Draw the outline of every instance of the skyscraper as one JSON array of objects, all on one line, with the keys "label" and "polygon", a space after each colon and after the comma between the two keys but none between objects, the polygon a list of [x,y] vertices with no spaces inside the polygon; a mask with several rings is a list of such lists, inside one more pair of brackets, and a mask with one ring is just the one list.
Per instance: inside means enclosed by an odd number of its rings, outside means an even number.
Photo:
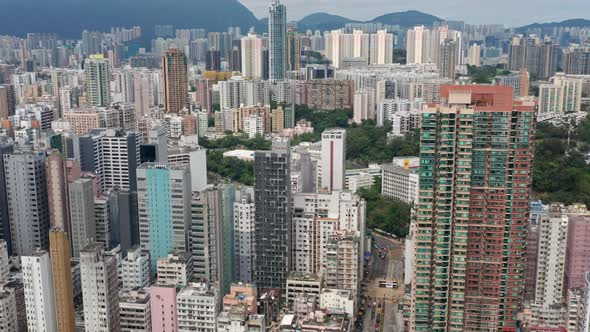
[{"label": "skyscraper", "polygon": [[81,178],[69,183],[69,189],[68,187],[70,208],[71,223],[72,255],[74,257],[79,257],[80,252],[87,244],[92,239],[96,239],[95,205],[94,198],[93,179],[89,178]]},{"label": "skyscraper", "polygon": [[23,282],[25,290],[25,298],[27,318],[28,331],[37,331],[58,332],[57,325],[55,302],[55,296],[50,258],[48,252],[40,250],[32,252],[32,255],[21,256],[22,266]]},{"label": "skyscraper", "polygon": [[415,252],[414,278],[412,288],[412,313],[410,329],[417,331],[488,331],[515,326],[524,291],[526,224],[528,220],[535,125],[535,104],[513,101],[512,87],[474,85],[470,86],[441,86],[441,104],[427,109],[422,113],[420,187],[414,238]]},{"label": "skyscraper", "polygon": [[457,57],[458,53],[456,41],[450,39],[446,39],[440,46],[440,51],[438,69],[439,67],[440,76],[446,78],[453,80],[455,79],[455,67],[458,62]]},{"label": "skyscraper", "polygon": [[49,217],[45,163],[46,158],[44,152],[17,152],[10,154],[4,155],[4,166],[12,246],[12,252],[16,255],[32,255],[36,248],[48,249]]},{"label": "skyscraper", "polygon": [[75,332],[75,326],[74,300],[73,287],[73,283],[71,269],[70,243],[68,238],[68,234],[61,229],[57,228],[51,230],[49,234],[51,259],[53,276],[53,285],[55,293],[55,305],[57,321],[57,329],[61,332]]},{"label": "skyscraper", "polygon": [[370,35],[370,55],[369,64],[380,64],[378,65],[394,63],[393,62],[394,37],[393,34],[389,33],[385,30],[380,30],[373,34]]},{"label": "skyscraper", "polygon": [[269,79],[274,80],[286,79],[287,63],[287,15],[285,5],[281,4],[279,0],[273,0],[273,1],[269,8],[269,26],[268,30],[269,36]]},{"label": "skyscraper", "polygon": [[0,119],[6,119],[10,116],[14,115],[15,111],[16,103],[14,85],[4,84],[0,86]]},{"label": "skyscraper", "polygon": [[272,151],[256,151],[255,156],[255,172],[256,178],[255,189],[255,207],[256,211],[255,222],[255,259],[254,280],[259,289],[274,288],[285,289],[286,282],[291,266],[291,203],[290,172],[290,142],[286,139],[272,141]]},{"label": "skyscraper", "polygon": [[[0,239],[5,240],[8,247],[8,252],[11,253],[12,249],[11,239],[10,224],[9,215],[10,217],[9,207],[7,199],[7,189],[3,190],[0,190]],[[14,149],[12,143],[0,143],[0,183],[5,184],[4,155],[12,153]]]},{"label": "skyscraper", "polygon": [[110,92],[110,83],[108,59],[105,59],[102,54],[91,55],[91,56],[85,60],[84,66],[85,72],[86,96],[88,105],[93,106],[100,106],[105,107],[109,106],[111,101]]},{"label": "skyscraper", "polygon": [[323,132],[321,142],[322,150],[320,166],[321,170],[320,187],[319,189],[329,191],[340,190],[344,189],[345,176],[346,148],[346,129],[328,129]]},{"label": "skyscraper", "polygon": [[300,67],[301,57],[301,51],[300,38],[299,34],[295,31],[289,30],[287,38],[287,55],[288,71],[299,71]]},{"label": "skyscraper", "polygon": [[188,96],[188,86],[187,63],[187,59],[185,54],[177,48],[173,48],[168,50],[162,58],[162,66],[164,81],[164,102],[165,112],[178,114],[183,109],[189,107]]},{"label": "skyscraper", "polygon": [[264,48],[263,39],[250,32],[248,36],[241,39],[241,46],[242,76],[246,78],[257,79],[263,79],[264,69],[263,52]]},{"label": "skyscraper", "polygon": [[118,331],[120,327],[119,306],[119,300],[118,296],[119,288],[119,283],[117,275],[117,258],[113,255],[105,253],[103,244],[98,242],[91,242],[80,252],[81,279],[84,315],[85,331],[92,332],[101,332]]},{"label": "skyscraper", "polygon": [[155,273],[157,260],[166,257],[175,249],[181,252],[189,252],[189,236],[191,188],[190,172],[187,165],[176,165],[145,163],[137,170],[140,239],[141,247],[145,250],[149,250],[151,262],[152,272]]}]

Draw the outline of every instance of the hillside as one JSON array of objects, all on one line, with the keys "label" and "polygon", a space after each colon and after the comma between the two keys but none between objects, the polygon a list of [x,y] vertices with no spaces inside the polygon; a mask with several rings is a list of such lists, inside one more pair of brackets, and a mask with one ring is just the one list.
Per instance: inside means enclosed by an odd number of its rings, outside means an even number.
[{"label": "hillside", "polygon": [[64,37],[71,38],[79,38],[83,29],[98,29],[106,32],[111,27],[120,26],[129,27],[133,25],[140,25],[149,36],[153,33],[153,27],[158,24],[170,24],[180,28],[184,27],[205,28],[210,31],[223,31],[229,26],[239,26],[246,31],[251,27],[258,24],[258,20],[249,9],[244,6],[237,0],[217,0],[213,1],[197,0],[48,0],[0,0],[1,15],[0,24],[0,35],[5,34],[24,36],[28,32],[55,32]]},{"label": "hillside", "polygon": [[444,20],[435,16],[414,10],[409,11],[392,13],[380,16],[369,22],[379,22],[386,25],[399,25],[403,27],[412,27],[418,25],[431,25],[435,22],[440,22],[444,21]]},{"label": "hillside", "polygon": [[298,22],[298,28],[300,31],[313,30],[331,30],[338,29],[344,26],[345,24],[359,22],[354,20],[340,16],[326,13],[315,13],[305,17]]},{"label": "hillside", "polygon": [[322,31],[339,29],[343,27],[348,23],[381,23],[385,25],[399,25],[403,27],[412,27],[416,25],[424,25],[429,26],[436,22],[440,22],[444,20],[435,16],[417,11],[413,10],[408,11],[392,13],[380,16],[368,21],[359,21],[340,16],[327,13],[317,13],[311,14],[298,21],[298,27],[299,31],[314,30],[318,30]]},{"label": "hillside", "polygon": [[551,29],[557,27],[590,27],[590,20],[586,19],[570,19],[559,22],[539,23],[535,23],[517,28],[518,31],[525,31],[531,29]]}]

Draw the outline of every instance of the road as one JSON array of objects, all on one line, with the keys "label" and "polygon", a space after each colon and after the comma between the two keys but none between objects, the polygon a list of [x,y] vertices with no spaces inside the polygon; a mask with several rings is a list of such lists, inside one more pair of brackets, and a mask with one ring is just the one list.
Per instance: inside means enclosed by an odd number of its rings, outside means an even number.
[{"label": "road", "polygon": [[[365,315],[361,331],[397,332],[403,332],[403,320],[402,313],[398,308],[398,304],[403,294],[403,271],[404,271],[402,258],[403,246],[398,241],[375,234],[375,240],[373,243],[388,249],[385,259],[380,258],[376,248],[372,248],[373,258],[371,265],[368,267],[369,271],[369,277],[364,284],[366,288],[367,301],[364,309]],[[397,281],[401,288],[397,289],[378,288],[379,280]]]}]

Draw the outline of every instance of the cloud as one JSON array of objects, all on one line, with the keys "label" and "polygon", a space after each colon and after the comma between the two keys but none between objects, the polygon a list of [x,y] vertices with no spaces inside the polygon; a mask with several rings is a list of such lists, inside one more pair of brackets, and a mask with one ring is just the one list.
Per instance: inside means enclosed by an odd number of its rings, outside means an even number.
[{"label": "cloud", "polygon": [[[367,20],[388,13],[405,10],[416,9],[446,19],[464,20],[468,23],[501,23],[511,26],[518,26],[536,22],[558,21],[573,18],[586,18],[582,15],[589,15],[589,8],[588,0],[497,0],[493,1],[485,0],[415,0],[410,2],[405,0],[281,0],[287,5],[289,20],[296,20],[314,12],[327,12],[344,16],[352,19]],[[257,17],[267,17],[266,13],[270,0],[239,0],[246,6],[252,10]]]}]

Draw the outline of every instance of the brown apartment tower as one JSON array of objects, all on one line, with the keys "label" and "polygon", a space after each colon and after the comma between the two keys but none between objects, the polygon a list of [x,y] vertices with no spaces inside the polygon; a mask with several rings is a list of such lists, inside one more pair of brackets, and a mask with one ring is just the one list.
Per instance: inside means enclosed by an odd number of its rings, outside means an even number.
[{"label": "brown apartment tower", "polygon": [[183,52],[176,48],[170,48],[162,58],[162,66],[164,81],[164,94],[165,112],[170,113],[179,114],[181,110],[189,107],[188,98],[188,85],[187,62],[187,57]]},{"label": "brown apartment tower", "polygon": [[49,233],[50,251],[56,302],[56,314],[58,331],[63,332],[75,332],[75,322],[73,284],[71,269],[71,265],[70,244],[67,233],[60,228],[54,228]]},{"label": "brown apartment tower", "polygon": [[411,330],[439,332],[458,331],[514,331],[522,304],[525,282],[526,227],[529,216],[532,168],[534,155],[535,109],[534,102],[514,101],[512,87],[500,86],[467,85],[463,86],[441,86],[441,102],[422,111],[419,197],[415,233],[415,263],[412,287]]}]

